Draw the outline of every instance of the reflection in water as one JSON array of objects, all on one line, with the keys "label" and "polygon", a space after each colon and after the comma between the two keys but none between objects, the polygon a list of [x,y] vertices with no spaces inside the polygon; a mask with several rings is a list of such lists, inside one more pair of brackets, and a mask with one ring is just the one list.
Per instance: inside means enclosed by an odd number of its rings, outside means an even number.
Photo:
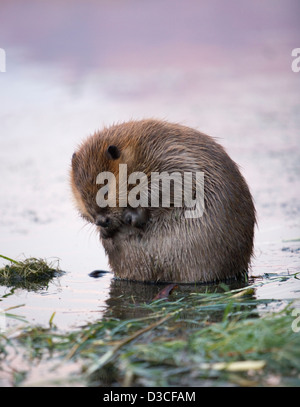
[{"label": "reflection in water", "polygon": [[[189,340],[193,338],[201,328],[212,327],[219,322],[224,322],[224,331],[229,327],[225,324],[243,317],[256,318],[259,314],[257,308],[257,303],[254,290],[250,289],[237,292],[238,298],[231,297],[230,292],[225,290],[243,288],[248,285],[240,283],[203,285],[179,285],[176,291],[171,294],[168,299],[153,303],[152,300],[165,285],[137,283],[112,279],[110,289],[110,295],[106,302],[108,306],[103,316],[110,321],[125,321],[126,323],[119,322],[119,326],[107,327],[108,341],[113,345],[118,346],[126,336],[123,350],[127,356],[131,355],[131,361],[138,371],[138,363],[143,370],[149,361],[151,367],[151,355],[149,360],[143,354],[142,348],[156,344],[163,347],[169,343],[177,353],[175,342],[186,341],[186,348],[190,346]],[[127,367],[129,376],[129,383],[136,383],[134,376],[130,376],[131,366],[122,365],[122,354],[119,360],[108,360],[89,375],[88,382],[90,386],[117,386],[121,383],[126,383]],[[178,356],[182,363],[177,364],[172,374],[176,376],[178,382],[184,381],[185,370],[187,361],[184,355],[185,351],[181,349]],[[172,369],[173,364],[171,354],[169,358],[163,358],[160,363],[157,358],[157,367],[161,363],[168,372]],[[188,377],[188,386],[194,381],[195,385],[199,386],[199,379]],[[132,324],[133,328],[138,320],[142,325],[140,330],[130,328]],[[100,346],[98,361],[103,357],[103,350]],[[168,321],[160,326],[158,324],[167,317]],[[137,337],[131,338],[131,331],[133,336],[137,333]],[[120,334],[120,340],[115,339]],[[229,329],[227,333],[230,337]],[[135,361],[135,352],[137,353]],[[113,342],[110,338],[114,338]]]},{"label": "reflection in water", "polygon": [[[109,294],[109,298],[106,300],[107,308],[104,315],[109,318],[128,319],[145,317],[150,311],[145,307],[143,305],[151,303],[157,295],[166,285],[162,284],[151,284],[118,280],[119,279],[112,279],[111,282]],[[174,290],[165,301],[175,301],[181,298],[187,297],[192,293],[196,294],[223,293],[225,289],[230,290],[246,286],[246,284],[241,282],[233,282],[233,283],[226,285],[222,283],[218,284],[199,284],[195,285],[189,284],[178,284]],[[214,320],[217,318],[214,315]]]}]

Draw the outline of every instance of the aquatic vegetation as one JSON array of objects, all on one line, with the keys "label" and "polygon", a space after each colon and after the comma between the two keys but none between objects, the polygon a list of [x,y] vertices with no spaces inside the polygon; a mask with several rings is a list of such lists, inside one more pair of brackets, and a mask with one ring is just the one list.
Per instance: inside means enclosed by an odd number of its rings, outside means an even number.
[{"label": "aquatic vegetation", "polygon": [[17,261],[5,256],[0,255],[0,257],[11,262],[0,269],[0,285],[4,285],[11,287],[24,288],[28,290],[36,290],[45,287],[49,281],[53,278],[63,274],[63,273],[59,268],[59,264],[58,260],[50,263],[43,259],[31,258],[27,258],[22,261]]},{"label": "aquatic vegetation", "polygon": [[[168,299],[162,298],[147,304],[138,304],[128,301],[128,308],[140,308],[144,313],[141,318],[121,319],[108,317],[69,332],[60,332],[55,326],[55,315],[50,316],[49,327],[26,326],[11,335],[7,333],[0,338],[0,358],[5,366],[5,360],[11,349],[20,354],[28,367],[33,364],[46,365],[50,361],[55,363],[55,369],[68,365],[76,365],[76,371],[64,376],[61,383],[55,378],[55,384],[78,383],[91,386],[165,386],[236,385],[248,386],[300,385],[300,334],[293,328],[295,303],[287,301],[255,298],[255,289],[258,285],[267,284],[275,279],[284,282],[291,278],[297,278],[297,275],[285,275],[260,280],[247,287],[229,291],[224,287],[224,292],[207,292],[183,294],[175,291]],[[26,381],[31,368],[14,370],[13,385],[40,384]]]}]

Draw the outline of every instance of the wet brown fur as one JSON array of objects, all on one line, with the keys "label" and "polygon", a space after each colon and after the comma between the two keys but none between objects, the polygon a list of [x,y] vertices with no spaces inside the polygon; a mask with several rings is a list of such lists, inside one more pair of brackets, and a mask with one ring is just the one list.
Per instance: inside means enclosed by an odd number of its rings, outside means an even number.
[{"label": "wet brown fur", "polygon": [[[88,138],[79,148],[72,158],[71,186],[79,212],[88,221],[94,223],[98,214],[110,216],[111,224],[109,230],[98,226],[102,243],[108,256],[110,265],[116,277],[129,280],[163,282],[179,282],[183,283],[220,281],[243,276],[247,273],[253,250],[253,241],[255,221],[255,210],[249,189],[236,164],[232,161],[223,148],[210,137],[188,127],[155,120],[144,120],[129,122],[107,128]],[[100,186],[96,184],[96,176],[103,171],[109,171],[115,174],[118,188],[119,163],[127,163],[129,173],[142,170],[149,178],[151,172],[193,172],[200,171],[204,172],[205,209],[202,217],[194,219],[186,219],[182,208],[149,208],[149,220],[143,229],[135,228],[124,223],[122,215],[124,208],[100,209],[96,202],[96,195]],[[117,146],[121,154],[118,159],[110,159],[106,151],[110,145]]]}]

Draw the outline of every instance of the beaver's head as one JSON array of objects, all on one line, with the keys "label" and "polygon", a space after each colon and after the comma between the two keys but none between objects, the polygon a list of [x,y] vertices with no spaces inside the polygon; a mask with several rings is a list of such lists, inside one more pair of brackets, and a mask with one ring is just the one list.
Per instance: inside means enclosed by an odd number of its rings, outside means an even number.
[{"label": "beaver's head", "polygon": [[[87,221],[94,224],[100,228],[101,237],[106,238],[110,237],[117,231],[121,224],[121,214],[119,208],[109,205],[101,207],[97,201],[98,192],[101,185],[99,185],[99,174],[104,174],[109,172],[113,174],[117,167],[113,164],[120,159],[120,149],[115,145],[108,145],[100,139],[99,134],[96,134],[87,140],[72,156],[71,175],[71,185],[76,205],[81,216]],[[107,196],[112,192],[107,190]]]},{"label": "beaver's head", "polygon": [[[101,237],[105,239],[113,237],[120,229],[124,225],[129,225],[141,229],[144,227],[147,221],[147,209],[141,208],[133,208],[120,206],[121,194],[119,187],[121,177],[119,177],[119,164],[127,164],[128,158],[128,148],[123,151],[120,146],[113,144],[109,144],[109,140],[102,139],[101,134],[97,133],[86,141],[73,155],[72,159],[71,176],[71,185],[76,205],[81,216],[87,221],[96,225],[99,229]],[[124,180],[127,184],[127,175]]]}]

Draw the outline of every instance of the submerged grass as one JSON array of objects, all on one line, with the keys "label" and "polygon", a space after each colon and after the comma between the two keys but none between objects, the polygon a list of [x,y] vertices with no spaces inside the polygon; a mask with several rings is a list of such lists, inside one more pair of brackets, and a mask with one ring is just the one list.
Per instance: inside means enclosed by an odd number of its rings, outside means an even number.
[{"label": "submerged grass", "polygon": [[[56,368],[70,364],[76,364],[77,370],[64,379],[63,386],[67,381],[92,386],[166,386],[241,385],[245,386],[300,385],[300,334],[295,327],[294,304],[281,301],[255,299],[255,288],[259,285],[275,280],[271,279],[260,281],[245,289],[211,293],[192,293],[184,295],[178,293],[172,294],[173,301],[158,300],[148,304],[133,304],[127,306],[140,309],[142,317],[122,320],[110,317],[68,333],[59,332],[55,326],[55,315],[51,316],[48,328],[27,326],[12,334],[3,335],[0,344],[0,357],[5,362],[9,348],[20,354],[28,366],[37,364],[41,367],[50,360],[56,362]],[[37,382],[33,383],[28,377],[29,370],[16,369],[11,380],[14,385],[42,384]],[[283,281],[298,276],[275,276]]]},{"label": "submerged grass", "polygon": [[59,268],[59,264],[58,260],[50,263],[42,259],[32,258],[28,258],[22,261],[17,261],[6,256],[0,255],[0,257],[11,262],[0,269],[0,285],[4,285],[10,287],[23,288],[29,290],[37,290],[46,286],[51,279],[64,273]]}]

